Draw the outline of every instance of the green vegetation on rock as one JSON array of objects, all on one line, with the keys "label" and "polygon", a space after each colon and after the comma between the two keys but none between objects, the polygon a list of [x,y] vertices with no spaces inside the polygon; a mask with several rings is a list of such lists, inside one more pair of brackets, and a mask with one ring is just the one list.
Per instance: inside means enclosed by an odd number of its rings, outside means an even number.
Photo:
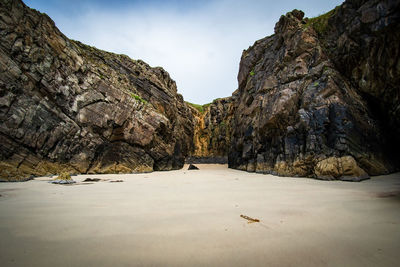
[{"label": "green vegetation on rock", "polygon": [[187,104],[195,108],[198,112],[203,113],[204,113],[205,109],[212,103],[204,104],[205,105],[196,104],[185,101]]},{"label": "green vegetation on rock", "polygon": [[133,93],[131,93],[131,97],[140,102],[144,104],[147,104],[148,102],[142,98],[140,96]]},{"label": "green vegetation on rock", "polygon": [[187,104],[193,107],[201,113],[205,112],[204,111],[203,105],[196,104],[192,103],[186,101]]},{"label": "green vegetation on rock", "polygon": [[204,110],[212,104],[210,103],[206,103],[208,104],[204,104],[203,107]]},{"label": "green vegetation on rock", "polygon": [[328,22],[331,17],[335,14],[338,8],[337,6],[336,8],[330,11],[319,16],[313,18],[309,18],[306,24],[305,23],[305,28],[307,28],[310,26],[312,26],[316,32],[320,35],[324,34],[326,31],[328,27]]},{"label": "green vegetation on rock", "polygon": [[200,105],[201,104],[196,104],[186,101],[185,100],[186,104],[187,104],[193,107],[201,113],[204,113],[207,108],[213,103],[214,103],[221,98],[217,98],[213,100],[212,101],[212,102],[206,104]]}]

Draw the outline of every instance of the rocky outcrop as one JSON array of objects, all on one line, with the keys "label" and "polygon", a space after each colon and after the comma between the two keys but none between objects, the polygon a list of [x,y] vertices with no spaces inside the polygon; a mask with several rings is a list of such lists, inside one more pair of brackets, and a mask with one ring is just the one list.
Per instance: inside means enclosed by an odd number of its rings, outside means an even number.
[{"label": "rocky outcrop", "polygon": [[227,163],[228,150],[230,142],[232,129],[233,105],[234,97],[229,97],[225,98],[220,98],[215,100],[211,103],[203,106],[205,111],[199,112],[193,109],[195,122],[194,125],[193,150],[187,160],[188,163]]},{"label": "rocky outcrop", "polygon": [[343,5],[338,7],[333,11],[325,28],[317,33],[327,53],[337,69],[354,85],[367,104],[372,117],[376,120],[384,136],[380,141],[386,155],[399,167],[400,159],[400,91],[399,87],[400,81],[400,33],[399,29],[400,23],[400,1],[395,0],[373,1],[348,0]]},{"label": "rocky outcrop", "polygon": [[233,130],[229,155],[229,167],[243,170],[291,176],[305,176],[326,179],[361,180],[369,176],[391,172],[399,168],[399,157],[394,157],[387,151],[397,151],[399,147],[399,86],[398,80],[400,76],[399,59],[399,2],[395,1],[352,1],[348,0],[340,7],[317,19],[306,20],[303,12],[295,10],[281,17],[275,28],[275,34],[258,41],[251,47],[243,52],[238,77],[239,88],[237,101],[234,102]]},{"label": "rocky outcrop", "polygon": [[228,157],[229,167],[248,171],[290,176],[304,176],[330,180],[335,179],[358,181],[377,175],[400,170],[400,103],[399,99],[400,59],[400,22],[400,2],[395,0],[347,0],[340,6],[318,18],[306,19],[302,11],[294,10],[281,17],[275,28],[275,34],[255,42],[253,46],[243,52],[238,77],[238,88],[231,97],[214,100],[202,113],[186,104],[168,73],[160,67],[153,68],[142,61],[100,50],[69,39],[60,32],[49,17],[27,7],[19,0],[2,0],[0,4],[0,179],[19,180],[32,176],[65,173],[125,173],[182,168],[186,156],[190,155],[188,162],[225,163]]},{"label": "rocky outcrop", "polygon": [[133,60],[126,56],[106,52],[69,39],[60,32],[49,17],[27,7],[20,0],[5,0],[0,2],[0,136],[0,177],[4,179],[20,179],[33,175],[55,174],[60,172],[79,173],[122,173],[177,169],[183,166],[185,156],[190,151],[193,136],[192,111],[186,106],[181,95],[177,93],[176,85],[167,72],[160,67],[152,68],[141,60]]}]

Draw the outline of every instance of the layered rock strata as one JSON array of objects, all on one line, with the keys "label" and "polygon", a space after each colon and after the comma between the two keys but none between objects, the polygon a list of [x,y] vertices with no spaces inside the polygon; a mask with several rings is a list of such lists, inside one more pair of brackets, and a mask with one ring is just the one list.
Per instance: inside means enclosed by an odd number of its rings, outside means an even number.
[{"label": "layered rock strata", "polygon": [[275,34],[258,41],[251,47],[243,52],[238,77],[239,88],[238,100],[234,102],[233,130],[229,152],[229,167],[243,170],[291,176],[304,176],[328,179],[361,180],[373,175],[389,173],[399,168],[399,161],[389,151],[398,149],[399,92],[398,81],[400,75],[398,50],[399,36],[398,32],[399,22],[398,1],[349,1],[325,16],[322,21],[304,19],[304,12],[295,10],[281,17],[275,28]]},{"label": "layered rock strata", "polygon": [[203,112],[199,112],[194,109],[193,111],[195,116],[194,118],[195,122],[193,144],[193,150],[187,160],[188,163],[227,163],[228,159],[227,157],[232,129],[231,130],[233,113],[233,97],[228,97],[226,98],[220,98],[205,106]]},{"label": "layered rock strata", "polygon": [[122,173],[177,169],[182,167],[186,155],[191,149],[193,135],[192,112],[177,92],[176,84],[165,70],[159,67],[153,68],[141,60],[133,60],[126,56],[109,53],[67,38],[57,29],[53,21],[47,16],[27,7],[20,0],[2,0],[0,4],[0,77],[0,177],[4,179],[20,179],[33,175],[55,174],[60,172],[79,173]]},{"label": "layered rock strata", "polygon": [[327,14],[311,19],[304,18],[304,12],[295,10],[281,17],[275,28],[275,34],[257,41],[253,46],[243,52],[238,77],[238,90],[229,98],[218,99],[199,112],[187,105],[177,91],[176,85],[167,72],[159,67],[153,68],[142,61],[100,50],[69,39],[60,32],[49,17],[27,7],[19,0],[2,0],[0,6],[0,179],[19,180],[30,176],[62,173],[123,173],[182,168],[186,155],[190,163],[223,163],[228,160],[229,167],[247,171],[290,176],[304,176],[330,180],[335,179],[358,181],[373,175],[389,173],[400,169],[400,101],[399,97],[400,57],[400,2],[395,0],[348,0]]}]

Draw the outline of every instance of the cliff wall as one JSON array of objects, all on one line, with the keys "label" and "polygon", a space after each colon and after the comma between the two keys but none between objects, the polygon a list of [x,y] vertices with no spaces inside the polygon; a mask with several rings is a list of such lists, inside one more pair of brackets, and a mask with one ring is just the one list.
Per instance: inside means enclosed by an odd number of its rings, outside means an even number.
[{"label": "cliff wall", "polygon": [[399,169],[399,158],[396,154],[399,148],[399,86],[398,80],[400,76],[399,45],[399,1],[346,1],[343,5],[318,18],[305,19],[303,12],[295,10],[281,17],[275,28],[275,34],[257,41],[253,46],[243,52],[238,76],[239,90],[238,100],[234,104],[233,130],[229,155],[229,166],[236,169],[281,175],[314,177],[325,179],[363,180],[371,175],[385,174]]},{"label": "cliff wall", "polygon": [[203,110],[200,112],[194,109],[195,120],[194,127],[193,149],[188,159],[187,157],[187,162],[192,163],[227,163],[228,159],[227,157],[229,145],[231,141],[233,110],[233,104],[234,98],[230,97],[220,98],[215,100],[211,103],[203,106]]},{"label": "cliff wall", "polygon": [[176,84],[165,70],[159,67],[153,68],[141,60],[133,60],[126,56],[102,51],[67,38],[57,29],[53,21],[47,16],[27,7],[19,0],[0,1],[0,126],[0,177],[4,179],[20,179],[35,175],[55,174],[64,171],[75,173],[122,173],[177,169],[182,167],[186,156],[191,149],[193,135],[192,112],[177,92]]}]

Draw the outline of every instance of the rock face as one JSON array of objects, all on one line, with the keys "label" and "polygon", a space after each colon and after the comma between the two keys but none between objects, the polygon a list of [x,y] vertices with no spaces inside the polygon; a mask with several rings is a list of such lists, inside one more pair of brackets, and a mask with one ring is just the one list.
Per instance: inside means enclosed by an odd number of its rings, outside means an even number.
[{"label": "rock face", "polygon": [[2,0],[0,4],[0,77],[0,177],[4,179],[17,179],[34,175],[56,174],[61,172],[80,173],[121,173],[176,169],[182,167],[186,155],[191,149],[193,135],[192,112],[177,92],[176,84],[161,67],[152,68],[141,60],[133,60],[126,56],[105,52],[69,39],[60,32],[49,17],[27,7],[20,0]]},{"label": "rock face", "polygon": [[400,162],[400,91],[399,87],[400,81],[400,33],[399,29],[400,23],[400,0],[370,1],[351,0],[345,2],[342,6],[335,9],[324,31],[318,33],[327,53],[337,69],[357,88],[359,93],[366,102],[372,117],[376,120],[384,136],[380,141],[386,153],[399,168]]},{"label": "rock face", "polygon": [[227,163],[228,159],[227,158],[232,129],[233,107],[233,98],[231,97],[217,99],[215,100],[204,108],[204,112],[201,113],[193,110],[195,117],[193,144],[193,150],[190,154],[190,156],[186,161],[190,163]]},{"label": "rock face", "polygon": [[231,97],[214,100],[202,114],[186,104],[168,73],[159,67],[152,68],[142,61],[100,50],[69,39],[60,32],[49,17],[27,7],[19,0],[1,0],[0,5],[0,179],[12,180],[64,172],[73,173],[127,173],[181,168],[187,155],[189,163],[223,163],[228,160],[230,167],[247,171],[292,176],[304,176],[330,180],[335,179],[358,181],[377,175],[400,170],[400,88],[400,2],[396,0],[347,0],[340,6],[318,18],[306,19],[302,11],[295,10],[281,17],[275,28],[275,34],[255,42],[253,46],[243,52],[238,77],[238,88]]},{"label": "rock face", "polygon": [[237,99],[234,103],[234,115],[232,121],[232,134],[229,152],[229,166],[236,169],[291,176],[305,176],[326,179],[361,180],[367,178],[371,175],[384,174],[400,168],[399,157],[387,151],[398,151],[399,147],[400,112],[399,89],[400,68],[399,51],[399,1],[348,1],[339,7],[318,19],[306,20],[302,11],[295,10],[281,17],[275,28],[275,34],[255,42],[253,46],[243,52],[238,77],[239,88]]}]

